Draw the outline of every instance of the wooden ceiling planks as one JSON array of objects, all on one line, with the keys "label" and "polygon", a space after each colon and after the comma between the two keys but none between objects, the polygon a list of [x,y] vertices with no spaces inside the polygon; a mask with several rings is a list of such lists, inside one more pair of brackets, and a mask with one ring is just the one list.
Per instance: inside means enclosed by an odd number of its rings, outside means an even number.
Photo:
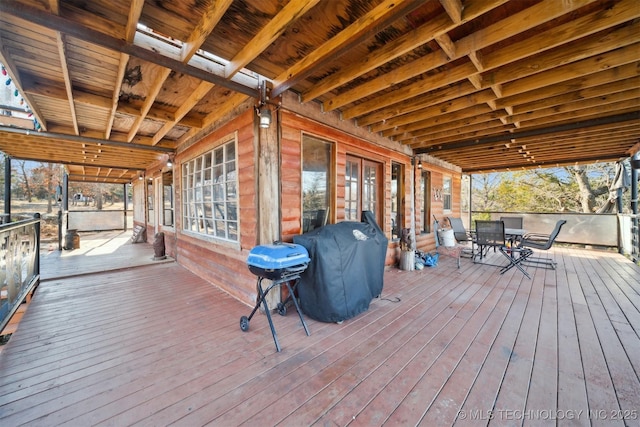
[{"label": "wooden ceiling planks", "polygon": [[[312,1],[294,0],[178,0],[170,2],[112,0],[43,2],[36,0],[0,1],[0,58],[37,119],[55,144],[55,151],[42,150],[41,143],[23,152],[6,145],[9,155],[46,153],[59,158],[66,148],[68,158],[94,168],[96,161],[114,161],[105,155],[86,159],[75,142],[64,143],[65,134],[172,150],[194,138],[251,97],[259,98],[259,74],[273,81],[272,97],[288,89],[298,92],[302,103],[319,102],[325,111],[338,110],[343,120],[353,120],[358,126],[471,171],[502,169],[580,162],[591,159],[616,160],[638,149],[640,61],[640,4],[635,0],[517,0],[370,1],[352,0]],[[131,175],[132,168],[109,164],[92,174],[107,179]],[[155,156],[135,150],[122,157],[136,163],[155,162]],[[23,136],[21,147],[33,142]],[[127,148],[117,145],[110,148],[116,152]],[[522,143],[527,149],[512,148]]]}]

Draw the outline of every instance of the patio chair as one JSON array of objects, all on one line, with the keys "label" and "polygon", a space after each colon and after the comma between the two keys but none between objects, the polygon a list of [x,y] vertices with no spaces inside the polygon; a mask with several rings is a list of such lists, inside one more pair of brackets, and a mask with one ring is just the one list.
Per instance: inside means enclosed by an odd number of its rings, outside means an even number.
[{"label": "patio chair", "polygon": [[[504,222],[505,229],[524,229],[523,217],[503,216],[499,220]],[[511,243],[518,243],[521,237],[515,237],[511,239]]]},{"label": "patio chair", "polygon": [[[562,227],[566,222],[566,220],[558,220],[552,232],[549,234],[531,233],[525,234],[519,244],[519,247],[534,250],[548,251],[553,245]],[[555,269],[557,265],[557,262],[550,258],[544,257],[530,256],[526,261],[526,263],[540,264],[546,267],[550,267],[551,269]]]},{"label": "patio chair", "polygon": [[[518,268],[527,278],[531,278],[521,264],[534,253],[531,248],[513,247],[506,246],[505,228],[503,221],[486,221],[476,220],[476,243],[478,247],[478,256],[482,259],[485,252],[491,248],[496,249],[510,262],[506,265],[483,264],[488,265],[493,265],[501,268],[500,273],[502,274],[514,267]],[[476,262],[475,256],[473,261]]]},{"label": "patio chair", "polygon": [[475,238],[474,233],[466,230],[462,221],[460,217],[447,217],[448,222],[451,226],[454,233],[454,236],[457,242],[463,245],[469,243],[472,245],[469,247],[465,247],[462,254],[467,254],[473,257],[474,253]]},{"label": "patio chair", "polygon": [[503,221],[505,228],[509,228],[520,229],[524,228],[523,225],[523,217],[500,217],[499,221]]}]

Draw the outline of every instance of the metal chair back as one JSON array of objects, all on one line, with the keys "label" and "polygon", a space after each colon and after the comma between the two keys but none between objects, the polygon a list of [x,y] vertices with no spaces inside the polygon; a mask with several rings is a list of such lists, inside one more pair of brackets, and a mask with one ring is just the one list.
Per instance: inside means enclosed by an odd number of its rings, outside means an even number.
[{"label": "metal chair back", "polygon": [[566,220],[558,220],[552,232],[548,236],[537,234],[529,234],[525,235],[520,244],[520,245],[524,247],[528,247],[541,250],[549,250],[553,244],[560,232],[562,227],[566,222]]},{"label": "metal chair back", "polygon": [[476,220],[476,243],[480,248],[506,246],[506,243],[504,229],[505,229],[504,222],[500,221],[492,221]]},{"label": "metal chair back", "polygon": [[448,220],[454,233],[454,236],[457,242],[467,242],[472,240],[472,238],[465,228],[461,218],[457,217],[447,217],[447,221]]},{"label": "metal chair back", "polygon": [[521,229],[525,228],[523,226],[523,217],[500,217],[500,222],[501,220],[504,224],[505,228]]}]

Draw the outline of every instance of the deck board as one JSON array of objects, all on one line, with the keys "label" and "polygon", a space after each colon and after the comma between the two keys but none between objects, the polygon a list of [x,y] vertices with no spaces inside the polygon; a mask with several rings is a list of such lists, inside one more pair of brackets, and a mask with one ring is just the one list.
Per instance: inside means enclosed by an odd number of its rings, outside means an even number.
[{"label": "deck board", "polygon": [[[55,425],[383,425],[549,425],[549,416],[568,411],[577,418],[557,420],[557,425],[617,425],[612,415],[630,415],[618,425],[637,425],[640,394],[640,298],[638,280],[640,269],[619,254],[559,247],[552,254],[559,261],[557,270],[528,267],[532,280],[513,268],[502,276],[496,267],[474,264],[465,258],[458,270],[452,257],[441,258],[438,267],[410,272],[388,269],[382,296],[373,300],[368,311],[340,324],[319,322],[306,317],[311,336],[307,336],[293,307],[286,316],[272,315],[283,352],[277,353],[265,315],[256,313],[247,332],[240,331],[238,319],[252,309],[173,262],[140,266],[123,265],[111,271],[53,275],[42,282],[18,328],[0,354],[0,422],[4,425],[50,426]],[[67,273],[80,271],[67,263]],[[126,250],[149,250],[142,246]]]}]

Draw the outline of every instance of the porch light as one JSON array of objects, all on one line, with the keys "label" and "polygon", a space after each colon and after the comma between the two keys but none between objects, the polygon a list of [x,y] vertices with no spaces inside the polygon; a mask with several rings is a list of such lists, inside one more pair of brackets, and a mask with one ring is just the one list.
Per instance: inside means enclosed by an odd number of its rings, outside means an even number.
[{"label": "porch light", "polygon": [[266,82],[262,81],[260,84],[260,97],[259,104],[256,108],[256,113],[259,118],[259,128],[269,128],[272,121],[272,114],[270,110],[267,105],[268,98],[267,91]]},{"label": "porch light", "polygon": [[269,128],[272,118],[271,112],[267,106],[262,106],[259,110],[259,119],[260,117],[259,124],[260,128]]}]

